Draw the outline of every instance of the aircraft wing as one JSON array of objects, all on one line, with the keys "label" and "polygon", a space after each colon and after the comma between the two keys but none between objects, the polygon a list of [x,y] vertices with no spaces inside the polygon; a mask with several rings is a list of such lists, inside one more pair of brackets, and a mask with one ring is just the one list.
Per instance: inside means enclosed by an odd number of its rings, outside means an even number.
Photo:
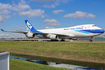
[{"label": "aircraft wing", "polygon": [[[6,31],[2,29],[1,30],[1,31],[6,32],[16,33],[20,33],[27,34],[29,32],[27,31],[16,31],[18,30],[14,31]],[[35,34],[47,35],[49,33],[43,33],[35,32],[31,32]]]},{"label": "aircraft wing", "polygon": [[71,37],[69,36],[73,37],[75,35],[71,34],[64,34],[52,33],[43,33],[33,32],[31,32],[35,34],[46,35],[51,34],[52,35],[56,35],[60,37]]},{"label": "aircraft wing", "polygon": [[[35,34],[46,35],[50,34],[55,35],[62,37],[63,37],[74,36],[70,34],[69,35],[65,34],[52,33],[48,33],[36,32],[31,32]],[[25,31],[6,31],[2,29],[1,30],[1,31],[6,32],[19,33],[27,34],[29,32]]]},{"label": "aircraft wing", "polygon": [[26,34],[28,32],[22,31],[6,31],[2,29],[1,30],[1,31],[6,32],[18,33],[21,33]]}]

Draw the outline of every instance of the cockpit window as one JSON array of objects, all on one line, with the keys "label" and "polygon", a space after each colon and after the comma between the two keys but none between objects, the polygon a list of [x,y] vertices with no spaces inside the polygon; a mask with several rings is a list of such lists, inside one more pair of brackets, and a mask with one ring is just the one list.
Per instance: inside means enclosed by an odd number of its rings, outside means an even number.
[{"label": "cockpit window", "polygon": [[96,27],[96,25],[92,25],[92,27]]}]

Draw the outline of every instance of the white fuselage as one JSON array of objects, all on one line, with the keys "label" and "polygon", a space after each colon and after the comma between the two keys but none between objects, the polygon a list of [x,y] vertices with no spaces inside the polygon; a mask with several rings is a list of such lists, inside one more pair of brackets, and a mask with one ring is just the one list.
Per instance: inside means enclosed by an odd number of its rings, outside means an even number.
[{"label": "white fuselage", "polygon": [[60,35],[58,34],[63,35],[68,35],[66,36],[60,36],[60,38],[64,38],[62,37],[67,38],[76,38],[87,37],[91,37],[99,35],[105,32],[104,31],[103,29],[98,27],[93,24],[89,24],[87,25],[82,25],[70,27],[64,28],[51,29],[37,30],[44,33],[46,33],[58,35],[56,34]]}]

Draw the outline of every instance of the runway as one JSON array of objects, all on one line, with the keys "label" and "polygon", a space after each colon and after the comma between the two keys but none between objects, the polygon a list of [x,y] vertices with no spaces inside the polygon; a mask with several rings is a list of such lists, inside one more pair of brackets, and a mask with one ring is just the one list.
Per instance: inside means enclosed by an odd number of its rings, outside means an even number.
[{"label": "runway", "polygon": [[[73,40],[65,39],[65,41],[60,41],[60,39],[57,41],[51,41],[51,39],[45,39],[33,38],[28,38],[20,39],[22,38],[18,39],[15,39],[12,38],[8,39],[0,39],[0,41],[28,41],[41,42],[85,42],[92,43],[88,41],[90,40]],[[93,40],[93,43],[105,43],[105,41],[101,41]]]},{"label": "runway", "polygon": [[[50,42],[52,40],[50,39],[43,39],[35,38],[31,38],[19,39],[14,39],[10,38],[12,39],[0,39],[0,41],[30,41],[43,42]],[[65,40],[65,42],[70,42],[70,40]],[[59,42],[60,42],[60,40],[58,41]],[[72,40],[71,39],[71,41],[72,41]],[[64,42],[64,41],[63,40],[63,42]],[[57,42],[57,41],[56,41],[56,42]]]}]

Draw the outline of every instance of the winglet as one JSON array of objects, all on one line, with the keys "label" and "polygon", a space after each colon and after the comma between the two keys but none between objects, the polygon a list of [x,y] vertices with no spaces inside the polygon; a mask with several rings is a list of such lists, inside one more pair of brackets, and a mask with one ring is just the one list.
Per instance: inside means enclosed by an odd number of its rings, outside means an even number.
[{"label": "winglet", "polygon": [[1,31],[4,31],[2,28]]}]

